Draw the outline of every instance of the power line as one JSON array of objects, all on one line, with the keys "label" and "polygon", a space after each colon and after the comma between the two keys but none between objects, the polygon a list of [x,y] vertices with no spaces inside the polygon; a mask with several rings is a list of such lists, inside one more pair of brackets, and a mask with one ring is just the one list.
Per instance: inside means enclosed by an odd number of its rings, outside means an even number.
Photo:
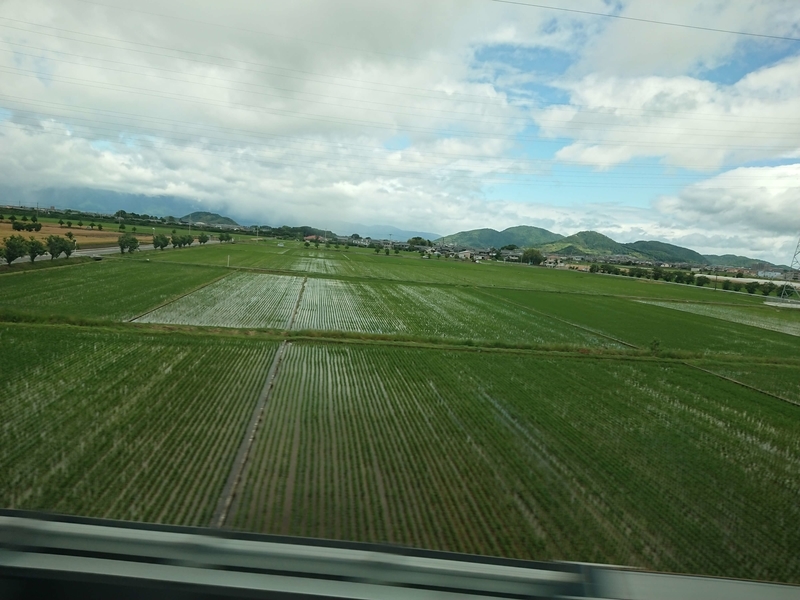
[{"label": "power line", "polygon": [[[281,151],[280,156],[255,154],[252,148],[231,147],[230,141],[223,138],[216,138],[221,144],[212,144],[205,140],[175,138],[171,141],[155,141],[137,138],[136,146],[132,146],[129,139],[124,142],[101,140],[111,145],[121,146],[123,150],[135,153],[142,149],[162,150],[173,149],[188,154],[225,157],[284,167],[296,166],[343,170],[353,174],[398,178],[439,179],[484,184],[542,185],[543,179],[565,187],[584,187],[581,181],[592,180],[591,186],[625,188],[630,187],[651,189],[652,185],[637,185],[614,183],[596,183],[597,179],[605,176],[603,172],[577,173],[538,168],[537,172],[524,171],[522,164],[501,165],[487,164],[485,157],[473,157],[467,161],[456,161],[457,164],[440,164],[422,167],[418,162],[412,161],[406,169],[394,169],[380,165],[371,166],[367,161],[377,160],[388,156],[340,155],[322,154],[296,153],[294,148],[264,144],[255,144],[256,148],[260,146]],[[666,174],[664,186],[681,185],[690,185],[697,182],[698,175],[677,175]],[[88,142],[94,141],[72,129],[68,131],[48,130],[45,134],[81,139]],[[652,174],[628,175],[624,179],[631,181],[639,180],[652,181]],[[726,179],[747,181],[752,178],[747,175],[728,175]],[[93,133],[108,131],[114,134],[118,131],[95,126],[89,128]],[[1,128],[24,126],[24,122],[0,123]],[[720,189],[750,189],[750,186],[723,185]],[[22,117],[31,120],[37,125],[41,122],[33,117]],[[498,177],[509,177],[515,179],[492,179]],[[459,163],[473,163],[474,167]],[[420,168],[424,168],[425,173],[418,173]]]},{"label": "power line", "polygon": [[[365,83],[371,85],[379,85],[391,88],[420,91],[447,96],[448,92],[366,80],[361,80],[339,76],[278,66],[239,59],[233,59],[222,56],[207,54],[176,48],[126,40],[44,25],[6,17],[0,17],[1,20],[57,31],[114,42],[180,53],[234,63],[281,70],[357,83]],[[92,41],[72,38],[54,34],[31,30],[4,24],[0,24],[4,28],[79,42],[117,49],[170,58],[233,68],[242,68],[229,64],[221,65],[217,63],[189,58],[185,56],[172,56],[131,48],[124,48]],[[451,95],[480,98],[484,103],[492,98],[485,95],[460,92],[452,92]],[[385,90],[374,90],[389,93],[395,93]],[[321,82],[329,85],[333,82]]]},{"label": "power line", "polygon": [[[546,174],[547,180],[538,181],[506,179],[491,179],[478,173],[463,174],[465,170],[441,168],[439,172],[435,171],[423,173],[415,172],[393,172],[375,168],[367,170],[346,164],[332,165],[322,162],[290,161],[268,157],[261,157],[234,152],[227,157],[241,159],[246,158],[265,165],[284,167],[301,167],[306,169],[310,166],[314,167],[316,173],[320,171],[340,171],[349,174],[360,174],[367,177],[396,180],[408,179],[412,180],[429,181],[434,180],[440,183],[455,183],[483,185],[509,185],[531,187],[594,189],[641,189],[652,190],[656,186],[649,184],[591,183],[572,183],[562,174]],[[156,150],[168,148],[187,154],[221,157],[220,152],[210,152],[199,150],[191,150],[179,145],[148,143],[144,142],[142,147]],[[725,186],[710,188],[727,190],[752,189],[752,186]],[[503,175],[518,177],[531,177],[523,173],[493,173],[492,176]],[[75,139],[69,132],[48,132],[52,134]],[[659,189],[674,187],[666,183],[659,186]],[[0,129],[13,124],[0,123]],[[676,181],[674,185],[686,185]],[[124,149],[129,150],[124,144],[115,144],[122,145]]]},{"label": "power line", "polygon": [[[480,119],[457,117],[446,120],[468,123],[527,126],[533,123],[539,126],[554,125],[571,130],[575,129],[583,131],[599,129],[585,126],[600,126],[604,132],[611,128],[656,131],[676,131],[670,127],[662,127],[646,124],[626,123],[618,124],[577,120],[573,118],[564,120],[535,117],[506,117],[499,115],[481,115],[477,113],[430,108],[422,106],[412,106],[307,92],[242,81],[231,80],[203,75],[189,75],[204,79],[287,92],[306,96],[311,94],[317,98],[323,98],[397,108],[407,108],[417,111],[442,113],[448,117],[456,115],[465,115],[469,117],[484,117]],[[91,67],[108,71],[145,77],[154,77],[169,81],[234,91],[295,102],[303,102],[338,108],[351,108],[407,117],[421,117],[430,118],[435,115],[393,111],[377,108],[327,102],[314,99],[288,97],[284,95],[226,86],[214,85],[203,82],[125,70],[101,65],[88,65],[78,62],[55,58],[49,60],[70,65]],[[56,51],[61,54],[143,69],[147,69],[174,74],[185,74],[180,71],[153,67]],[[800,131],[787,131],[784,127],[783,131],[760,131],[758,136],[748,132],[749,138],[770,138],[785,136],[800,135]],[[720,133],[720,129],[702,129],[694,128],[693,132],[710,132],[710,137],[732,137]],[[0,51],[36,58],[40,57],[27,53],[1,49]],[[24,71],[19,67],[7,67]],[[784,124],[771,123],[776,126]]]},{"label": "power line", "polygon": [[[182,56],[175,56],[132,48],[123,48],[118,46],[14,27],[0,23],[0,27],[45,36],[147,55],[181,60],[237,70],[308,82],[347,88],[355,90],[422,98],[422,99],[475,104],[486,106],[498,100],[502,102],[504,107],[515,106],[508,102],[507,97],[498,95],[494,97],[456,92],[450,94],[437,90],[347,78],[265,64],[242,61],[209,55],[203,55],[226,61],[240,62],[259,66],[265,69],[275,69],[358,83],[364,83],[420,91],[439,96],[431,96],[393,90],[357,86],[331,81],[324,81],[298,76],[252,69],[236,65],[222,65],[218,63]],[[713,113],[704,113],[642,108],[607,106],[598,107],[571,103],[566,105],[555,105],[581,109],[586,112],[619,111],[636,112],[649,114],[683,115],[703,120],[725,121],[726,114],[722,118],[708,119],[721,116]],[[176,52],[185,52],[197,54],[189,51],[100,36],[67,30],[60,30],[82,35],[86,35],[127,44],[148,46]],[[0,40],[3,43],[73,56],[123,64],[134,65],[117,61],[68,53],[57,50],[45,49],[16,42]],[[789,119],[779,119],[764,115],[754,116],[727,115],[732,119],[749,118],[752,122],[775,123],[789,122]],[[146,68],[171,72],[175,71],[144,65],[136,65],[142,68]],[[57,30],[61,29],[15,20],[33,26]],[[471,100],[461,97],[457,98],[453,96],[463,96],[481,98],[483,100]],[[371,102],[366,100],[352,99],[359,102]],[[299,90],[292,90],[297,93],[306,93]],[[0,19],[13,20],[1,16]]]},{"label": "power line", "polygon": [[489,0],[493,2],[543,9],[581,14],[639,22],[712,32],[754,37],[787,41],[800,42],[800,38],[773,35],[722,29],[679,23],[668,22],[650,19],[639,18],[620,15],[560,7],[522,2],[514,0]]},{"label": "power line", "polygon": [[[185,94],[170,94],[142,88],[64,76],[49,76],[51,80],[66,84],[98,89],[179,101],[195,104],[256,112],[282,117],[289,117],[338,125],[354,126],[398,132],[428,134],[443,136],[450,138],[454,137],[535,142],[541,144],[562,144],[563,140],[537,137],[446,130],[416,127],[402,126],[365,120],[342,118],[333,118],[323,115],[278,109],[240,103],[224,103],[198,99],[197,97]],[[658,142],[659,147],[670,148],[718,149],[730,149],[729,146],[705,144],[684,144],[672,142]],[[633,147],[651,147],[653,144],[644,144],[623,140],[611,140],[605,139],[601,141],[587,141],[592,146],[617,146],[621,144]],[[41,74],[35,71],[0,66],[0,71],[20,76],[38,79]],[[783,145],[774,144],[773,149],[785,151],[792,150],[797,146],[790,139]],[[738,145],[736,150],[755,149],[764,150],[763,146],[746,146]]]},{"label": "power line", "polygon": [[312,44],[349,50],[409,60],[454,66],[462,66],[460,64],[423,58],[376,51],[305,39],[261,30],[257,30],[220,23],[215,23],[173,15],[158,13],[125,7],[106,4],[89,0],[73,0],[79,2],[112,9],[171,19],[192,23],[235,30],[260,35],[264,35],[298,41],[307,44]]},{"label": "power line", "polygon": [[[239,129],[213,124],[204,124],[139,114],[85,107],[73,104],[66,104],[0,93],[0,98],[4,98],[11,102],[19,102],[27,108],[19,109],[8,106],[8,110],[37,114],[55,118],[68,119],[76,118],[69,114],[27,110],[31,106],[38,106],[62,108],[68,108],[71,112],[84,113],[92,116],[97,114],[158,123],[169,125],[186,126],[196,129],[229,132],[252,138],[263,139],[286,140],[293,143],[304,143],[328,146],[336,150],[358,148],[365,149],[371,152],[378,150],[390,153],[403,152],[403,150],[394,150],[372,145],[353,143],[330,142],[319,139],[314,139],[270,133],[262,133],[251,130]],[[560,159],[517,158],[491,159],[513,161],[519,163],[526,163],[550,165],[572,165],[587,167],[585,162]],[[486,160],[483,155],[431,152],[415,148],[410,151],[437,158],[470,159]],[[718,164],[693,163],[689,165],[670,164],[671,168],[699,169],[718,169]],[[614,170],[627,169],[635,170],[646,169],[661,169],[665,166],[660,164],[648,165],[626,165],[617,165]],[[115,122],[119,127],[142,128],[138,123],[134,124]],[[84,120],[96,121],[95,117]],[[207,135],[201,132],[193,135]]]}]

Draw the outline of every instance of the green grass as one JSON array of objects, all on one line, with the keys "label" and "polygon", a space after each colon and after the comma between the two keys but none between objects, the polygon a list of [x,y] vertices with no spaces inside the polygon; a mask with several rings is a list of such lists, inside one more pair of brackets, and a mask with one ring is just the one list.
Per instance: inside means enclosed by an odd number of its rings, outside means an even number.
[{"label": "green grass", "polygon": [[789,334],[791,335],[800,336],[800,310],[788,307],[778,307],[763,305],[757,306],[738,306],[703,304],[684,302],[659,302],[649,301],[653,304],[667,308],[691,313],[703,316]]},{"label": "green grass", "polygon": [[398,255],[375,254],[374,250],[357,248],[340,249],[308,248],[297,242],[266,240],[257,243],[252,241],[246,242],[143,254],[157,261],[203,264],[225,266],[230,256],[230,266],[236,267],[283,271],[353,280],[377,280],[424,283],[437,285],[511,288],[675,300],[688,300],[698,302],[723,302],[739,304],[753,304],[761,301],[747,294],[717,291],[708,288],[663,282],[491,262],[479,265],[473,263],[448,259],[421,259],[417,253],[402,252]]},{"label": "green grass", "polygon": [[0,325],[0,363],[9,366],[0,372],[0,506],[114,518],[193,525],[208,525],[276,347],[275,342],[107,332],[50,326]]},{"label": "green grass", "polygon": [[696,363],[701,367],[713,372],[794,402],[800,405],[800,364],[788,365],[766,364],[762,362],[757,363],[727,362],[716,362],[712,360]]},{"label": "green grass", "polygon": [[133,260],[126,258],[116,258],[60,269],[48,269],[0,276],[0,308],[16,311],[52,315],[119,320],[130,319],[167,300],[188,291],[225,273],[224,269],[193,266],[189,267]]},{"label": "green grass", "polygon": [[510,302],[515,306],[525,306],[544,315],[556,317],[624,341],[639,347],[648,347],[654,339],[660,340],[660,349],[736,355],[775,355],[800,356],[800,344],[795,336],[705,316],[683,312],[621,298],[606,297],[575,294],[558,294],[503,290],[492,290],[489,295]]},{"label": "green grass", "polygon": [[486,355],[458,352],[293,344],[285,357],[233,510],[233,526],[250,531],[401,544],[427,548],[534,559],[572,560],[629,565],[658,570],[800,582],[800,504],[800,414],[797,408],[685,366],[609,360]]}]

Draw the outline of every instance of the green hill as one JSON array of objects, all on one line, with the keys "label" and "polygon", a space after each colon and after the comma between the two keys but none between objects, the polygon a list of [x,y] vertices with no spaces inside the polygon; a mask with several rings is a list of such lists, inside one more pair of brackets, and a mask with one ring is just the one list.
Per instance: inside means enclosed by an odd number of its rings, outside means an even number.
[{"label": "green hill", "polygon": [[563,238],[563,236],[538,227],[528,226],[518,226],[505,229],[501,232],[489,228],[466,231],[443,237],[439,241],[444,244],[477,248],[486,248],[490,247],[499,248],[512,244],[522,247],[537,247]]},{"label": "green hill", "polygon": [[626,254],[638,257],[640,253],[623,245],[604,235],[593,231],[583,231],[542,246],[541,249],[544,253],[560,253],[576,255],[613,255],[617,254],[622,255]]},{"label": "green hill", "polygon": [[708,263],[714,266],[731,267],[751,269],[773,268],[775,267],[783,269],[784,268],[789,269],[784,265],[777,266],[772,263],[766,261],[730,254],[724,255],[703,255]]},{"label": "green hill", "polygon": [[668,262],[689,263],[699,265],[709,264],[707,258],[700,254],[690,249],[658,241],[636,241],[636,242],[624,244],[624,246],[647,257],[657,261]]},{"label": "green hill", "polygon": [[224,225],[239,226],[239,224],[233,220],[227,217],[224,217],[216,213],[206,212],[194,212],[180,218],[180,221],[184,222],[188,222],[190,221],[194,223],[201,222],[208,225]]}]

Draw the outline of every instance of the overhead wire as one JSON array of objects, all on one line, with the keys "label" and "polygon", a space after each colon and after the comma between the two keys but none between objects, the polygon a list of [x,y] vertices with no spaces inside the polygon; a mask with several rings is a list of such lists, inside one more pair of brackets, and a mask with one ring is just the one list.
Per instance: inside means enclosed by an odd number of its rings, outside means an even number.
[{"label": "overhead wire", "polygon": [[[508,101],[503,95],[497,95],[493,97],[485,95],[467,94],[460,92],[448,92],[423,88],[404,86],[382,82],[367,81],[299,70],[261,63],[256,63],[223,57],[216,56],[219,60],[257,65],[266,68],[312,74],[333,79],[339,79],[356,83],[366,83],[426,92],[430,94],[437,94],[439,99],[449,101],[454,101],[454,96],[469,96],[483,99],[476,101],[461,98],[458,102],[484,104],[498,100]],[[586,110],[638,111],[665,114],[681,114],[705,119],[713,116],[720,117],[715,114],[666,110],[608,106],[594,107],[572,103],[564,106]],[[152,45],[115,38],[65,30],[44,25],[0,17],[0,20],[5,19],[28,24],[33,26],[63,31],[73,32],[77,35],[85,35],[132,45],[142,45],[203,56],[215,57],[215,55],[200,54],[185,50]],[[150,52],[146,52],[133,48],[122,48],[118,46],[100,44],[102,46],[128,52],[136,52],[166,58],[170,58],[229,68],[251,72],[266,74],[262,71],[244,68],[238,65],[225,65],[179,56],[173,56]],[[400,94],[428,99],[432,97],[387,90],[359,87],[328,81],[322,81],[274,73],[267,73],[271,75],[327,85],[332,85],[365,91],[371,91],[382,93]],[[67,38],[46,33],[20,29],[21,31],[84,43],[97,45],[97,43],[86,40]],[[769,122],[771,118],[764,115],[747,115],[746,118]],[[0,27],[19,29],[1,23]],[[4,43],[25,45],[18,42],[6,42]],[[59,53],[59,50],[52,49],[47,51]],[[784,122],[788,119],[782,118],[777,122]],[[90,57],[95,60],[107,60],[94,57]],[[737,115],[736,119],[746,117]],[[155,68],[147,65],[143,68]]]},{"label": "overhead wire", "polygon": [[[17,100],[25,106],[43,106],[49,109],[68,108],[72,111],[91,115],[102,114],[129,119],[148,121],[170,125],[187,126],[195,129],[232,132],[247,138],[285,140],[292,143],[304,143],[327,146],[337,149],[363,148],[371,151],[382,150],[393,153],[404,152],[404,149],[394,149],[352,142],[331,142],[318,138],[305,138],[274,133],[257,132],[251,129],[232,128],[228,126],[203,124],[134,113],[129,113],[104,109],[82,107],[72,104],[65,104],[24,97],[14,96],[0,93],[0,99],[5,99],[7,110],[33,113],[46,117],[70,119],[73,115],[60,113],[48,113],[41,110],[28,112],[25,108],[19,109],[11,105]],[[482,155],[435,151],[427,149],[413,148],[409,152],[415,152],[436,158],[475,159],[486,159]],[[508,160],[515,162],[551,165],[555,164],[555,159],[541,159],[526,157],[516,157],[507,159],[491,159],[498,161]],[[719,167],[718,163],[708,164],[694,162],[690,165],[670,164],[671,168],[702,169],[715,169]],[[614,167],[619,170],[662,169],[666,165],[656,164],[650,165],[627,164]],[[587,167],[585,162],[557,158],[557,164]],[[121,127],[141,127],[138,123],[127,123],[115,122]],[[195,135],[208,135],[206,131]],[[96,119],[85,119],[90,122]]]},{"label": "overhead wire", "polygon": [[[49,74],[48,79],[66,84],[172,100],[221,108],[228,108],[327,123],[384,130],[395,132],[400,128],[407,132],[463,138],[501,140],[516,140],[522,142],[535,142],[541,144],[561,144],[562,140],[520,135],[458,131],[417,127],[357,119],[335,117],[314,113],[308,113],[235,102],[217,102],[186,94],[168,93],[144,88],[112,83],[98,82],[81,78]],[[690,144],[660,141],[658,146],[670,148],[689,147],[707,149],[724,149],[730,147],[708,144]],[[635,147],[651,147],[652,143],[643,144],[624,140],[605,140],[587,142],[594,146],[617,146],[621,143]],[[4,72],[37,79],[41,76],[41,72],[13,67],[0,66],[0,72]],[[783,147],[774,146],[774,148],[787,151],[796,148],[793,142]],[[764,149],[760,146],[751,146],[737,145],[737,149]]]},{"label": "overhead wire", "polygon": [[[123,70],[97,65],[86,65],[82,63],[60,59],[49,58],[49,60],[82,67],[87,66],[113,72],[159,78],[168,81],[184,83],[234,91],[284,100],[299,101],[341,108],[355,108],[361,110],[370,110],[400,116],[414,116],[431,117],[425,114],[399,112],[375,108],[332,103],[306,98],[291,98],[282,95],[224,86],[212,85],[201,82]],[[598,125],[606,132],[609,128],[644,129],[654,131],[668,131],[672,128],[660,127],[648,124],[595,122],[573,119],[556,119],[537,116],[533,118],[535,125],[560,124],[567,129],[593,130],[589,127],[572,127],[576,125]],[[324,98],[406,109],[404,105],[322,94],[241,81],[231,81],[226,79],[199,74],[189,74],[193,77],[238,84]],[[531,117],[504,117],[500,115],[483,115],[484,119],[449,118],[448,121],[471,122],[489,124],[528,125],[531,121]],[[115,63],[133,67],[177,74],[185,74],[184,72],[141,65],[79,55],[72,56]],[[416,110],[442,113],[450,117],[454,115],[482,116],[474,113],[414,106]],[[773,132],[761,131],[757,137],[792,135],[800,135],[800,130],[796,132],[786,131],[785,124],[771,123],[776,126],[783,125],[782,130]],[[710,137],[728,137],[719,134],[719,129],[703,129],[693,128],[693,132],[717,132]],[[0,52],[12,52],[17,55],[40,58],[34,55],[0,48]],[[747,135],[752,138],[754,134],[748,131]],[[487,120],[486,116],[500,120]]]},{"label": "overhead wire", "polygon": [[491,2],[557,11],[615,19],[666,26],[704,31],[768,39],[785,41],[800,42],[800,38],[793,37],[725,29],[681,23],[669,22],[652,19],[641,18],[623,15],[560,7],[538,4],[516,0],[490,0]]}]

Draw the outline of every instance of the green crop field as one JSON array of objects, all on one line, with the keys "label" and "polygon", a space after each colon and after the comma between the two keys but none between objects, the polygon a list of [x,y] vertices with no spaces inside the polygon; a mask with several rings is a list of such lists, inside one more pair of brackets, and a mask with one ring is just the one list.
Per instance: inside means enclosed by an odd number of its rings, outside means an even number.
[{"label": "green crop field", "polygon": [[139,318],[135,322],[232,327],[288,328],[302,285],[302,278],[260,274],[234,273]]},{"label": "green crop field", "polygon": [[[589,295],[536,293],[506,290],[491,290],[491,296],[508,302],[515,306],[525,307],[613,337],[637,346],[646,347],[654,340],[659,340],[661,349],[673,349],[697,352],[746,355],[775,355],[800,356],[800,340],[795,336],[729,321],[632,301],[624,298],[602,297],[593,297]],[[711,307],[710,310],[728,310],[728,307]]]},{"label": "green crop field", "polygon": [[510,557],[615,563],[652,569],[800,583],[800,311],[763,305],[764,297],[680,284],[499,263],[481,264],[349,248],[317,248],[269,239],[119,255],[96,262],[45,261],[28,272],[11,265],[0,279],[0,506],[179,524],[223,526],[247,531],[379,542]]},{"label": "green crop field", "polygon": [[117,320],[126,320],[226,273],[221,269],[198,266],[185,267],[116,258],[95,262],[77,264],[73,266],[16,273],[12,272],[0,275],[0,308],[31,313]]},{"label": "green crop field", "polygon": [[235,506],[234,526],[245,529],[273,533],[399,543],[430,548],[528,558],[548,558],[634,565],[653,569],[784,580],[797,579],[800,558],[793,550],[800,546],[800,433],[796,408],[686,367],[644,362],[556,359],[399,349],[367,349],[296,344],[289,349],[245,476],[245,487]]},{"label": "green crop field", "polygon": [[197,525],[209,523],[252,408],[264,382],[276,343],[78,331],[54,326],[0,326],[0,362],[9,367],[0,372],[0,503],[3,507],[47,510],[102,517]]},{"label": "green crop field", "polygon": [[797,336],[800,336],[800,310],[765,305],[757,306],[732,306],[703,304],[683,302],[667,302],[645,301],[650,304],[723,320],[752,326]]},{"label": "green crop field", "polygon": [[751,304],[760,304],[764,299],[756,296],[688,285],[617,276],[530,267],[525,265],[497,263],[478,264],[450,259],[421,259],[417,253],[402,252],[398,255],[386,256],[364,248],[317,249],[307,248],[296,242],[265,240],[257,243],[252,241],[147,253],[153,261],[189,264],[199,264],[279,271],[286,271],[345,279],[364,279],[426,283],[435,285],[493,287],[547,291],[625,296],[637,298]]}]

